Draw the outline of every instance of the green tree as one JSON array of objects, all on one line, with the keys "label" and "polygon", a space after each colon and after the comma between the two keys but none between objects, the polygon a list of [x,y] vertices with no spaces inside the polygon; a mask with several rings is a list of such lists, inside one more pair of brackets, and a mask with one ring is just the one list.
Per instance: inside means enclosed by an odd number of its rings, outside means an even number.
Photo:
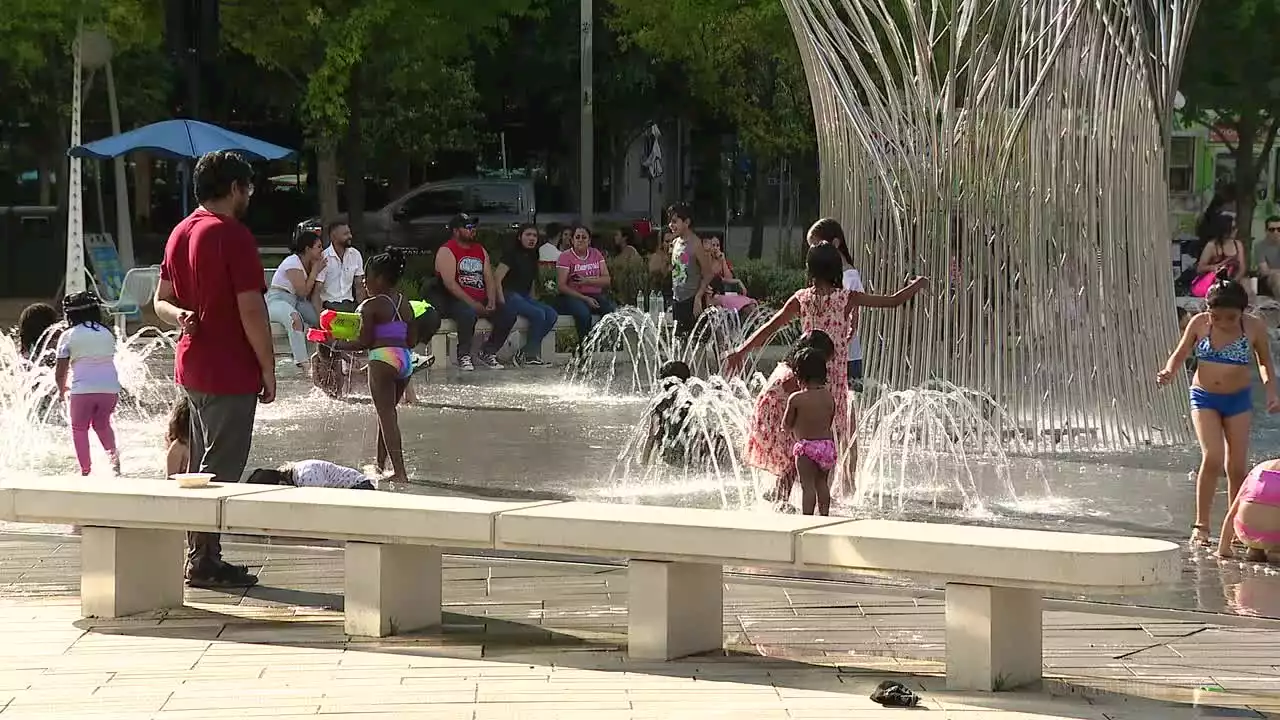
[{"label": "green tree", "polygon": [[[776,0],[613,0],[613,22],[625,41],[638,45],[658,58],[682,66],[699,104],[715,110],[737,129],[742,145],[757,160],[752,194],[759,198],[765,186],[767,165],[815,144],[810,100],[798,49],[782,4]],[[755,212],[749,256],[756,259],[762,252],[763,218]]]},{"label": "green tree", "polygon": [[[379,102],[378,113],[386,112],[392,103],[420,102],[466,66],[457,60],[468,50],[470,40],[483,33],[501,31],[508,16],[526,10],[529,0],[436,0],[426,5],[415,0],[282,0],[274,3],[227,3],[223,13],[226,41],[267,67],[280,71],[295,82],[303,99],[300,118],[317,153],[322,217],[331,218],[337,211],[337,170],[339,145],[347,144],[349,193],[356,193],[352,210],[357,222],[362,200],[361,167],[364,163],[366,134],[362,108],[368,103]],[[425,126],[421,119],[430,116],[399,108],[369,125],[375,144],[385,147],[393,136],[412,151],[434,146],[429,139],[406,140],[413,133],[435,138],[448,137]]]},{"label": "green tree", "polygon": [[[39,168],[40,204],[53,203],[52,177],[65,177],[72,91],[73,56],[72,47],[80,20],[87,30],[102,30],[113,42],[114,54],[112,59],[122,124],[125,128],[154,121],[163,114],[171,79],[160,46],[163,24],[160,3],[150,0],[8,0],[0,13],[0,96],[7,99],[0,106],[0,118],[13,128],[9,139],[26,154],[24,162],[34,161]],[[109,127],[105,83],[101,75],[86,75],[83,106],[85,124]],[[57,191],[65,199],[68,188],[63,183]]]},{"label": "green tree", "polygon": [[1202,0],[1191,35],[1181,83],[1182,91],[1187,101],[1184,114],[1209,127],[1233,131],[1237,139],[1227,144],[1235,161],[1234,187],[1214,189],[1227,190],[1236,199],[1241,237],[1250,236],[1260,177],[1280,130],[1280,45],[1275,40],[1275,28],[1280,26],[1280,0]]}]

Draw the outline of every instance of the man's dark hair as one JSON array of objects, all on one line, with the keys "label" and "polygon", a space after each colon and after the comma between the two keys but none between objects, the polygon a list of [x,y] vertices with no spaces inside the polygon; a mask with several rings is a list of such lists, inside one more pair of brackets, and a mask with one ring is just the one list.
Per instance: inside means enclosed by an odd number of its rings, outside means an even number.
[{"label": "man's dark hair", "polygon": [[1276,215],[1272,214],[1266,218],[1265,223],[1269,224],[1274,223],[1280,223],[1280,215]]},{"label": "man's dark hair", "polygon": [[325,227],[324,238],[329,239],[331,242],[333,232],[340,227],[348,226],[349,222],[345,220],[335,220],[328,223]]},{"label": "man's dark hair", "polygon": [[252,166],[237,153],[230,151],[216,151],[204,154],[196,164],[193,175],[193,183],[197,201],[201,203],[222,199],[230,195],[234,184],[251,185],[253,176]]},{"label": "man's dark hair", "polygon": [[682,219],[691,224],[693,221],[692,211],[688,204],[684,203],[677,203],[670,206],[667,210],[668,219],[675,217]]}]

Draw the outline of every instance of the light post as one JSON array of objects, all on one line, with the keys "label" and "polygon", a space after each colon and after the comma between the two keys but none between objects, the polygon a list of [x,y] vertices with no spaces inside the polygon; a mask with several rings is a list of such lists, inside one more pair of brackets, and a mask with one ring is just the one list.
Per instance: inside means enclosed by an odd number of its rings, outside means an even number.
[{"label": "light post", "polygon": [[592,0],[580,0],[580,84],[581,88],[580,141],[580,221],[590,227],[594,213],[594,149],[593,120],[593,4]]},{"label": "light post", "polygon": [[[113,45],[109,37],[97,30],[84,31],[82,19],[77,26],[76,40],[73,44],[73,91],[70,147],[76,147],[82,143],[83,71],[106,67],[109,103],[113,134],[120,134],[120,122],[113,74],[110,62],[113,52]],[[82,172],[82,159],[72,156],[69,161],[68,184],[67,255],[63,290],[68,294],[86,290],[88,275],[85,265]],[[133,252],[124,161],[123,157],[116,157],[115,162],[115,176],[119,253],[122,265],[126,270],[133,266]]]},{"label": "light post", "polygon": [[[81,184],[81,158],[71,157],[69,161],[68,186],[67,245],[64,291],[67,295],[86,290],[86,276],[84,252],[83,215],[83,196]],[[70,146],[75,147],[81,144],[82,72],[82,55],[84,40],[82,21],[78,21],[76,38],[73,44],[73,84]]]}]

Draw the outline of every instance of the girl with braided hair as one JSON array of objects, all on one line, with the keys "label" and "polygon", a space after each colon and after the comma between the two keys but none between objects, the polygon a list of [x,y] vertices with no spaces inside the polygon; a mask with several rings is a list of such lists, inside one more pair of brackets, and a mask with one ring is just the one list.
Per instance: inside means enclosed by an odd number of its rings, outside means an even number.
[{"label": "girl with braided hair", "polygon": [[392,480],[407,481],[397,407],[414,371],[412,349],[417,343],[417,327],[410,302],[396,288],[405,270],[406,262],[402,253],[394,247],[369,259],[363,279],[368,297],[358,308],[361,318],[360,336],[354,341],[333,343],[337,349],[354,351],[367,350],[369,387],[378,420],[377,467],[382,472],[389,457],[393,468]]}]

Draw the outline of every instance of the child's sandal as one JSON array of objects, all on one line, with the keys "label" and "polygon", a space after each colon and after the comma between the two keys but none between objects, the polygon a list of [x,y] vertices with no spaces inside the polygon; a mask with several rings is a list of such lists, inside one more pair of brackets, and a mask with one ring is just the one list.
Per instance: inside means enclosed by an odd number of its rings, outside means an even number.
[{"label": "child's sandal", "polygon": [[1207,527],[1202,524],[1194,524],[1192,527],[1192,533],[1190,539],[1190,544],[1198,546],[1206,546],[1210,545],[1210,539]]}]

